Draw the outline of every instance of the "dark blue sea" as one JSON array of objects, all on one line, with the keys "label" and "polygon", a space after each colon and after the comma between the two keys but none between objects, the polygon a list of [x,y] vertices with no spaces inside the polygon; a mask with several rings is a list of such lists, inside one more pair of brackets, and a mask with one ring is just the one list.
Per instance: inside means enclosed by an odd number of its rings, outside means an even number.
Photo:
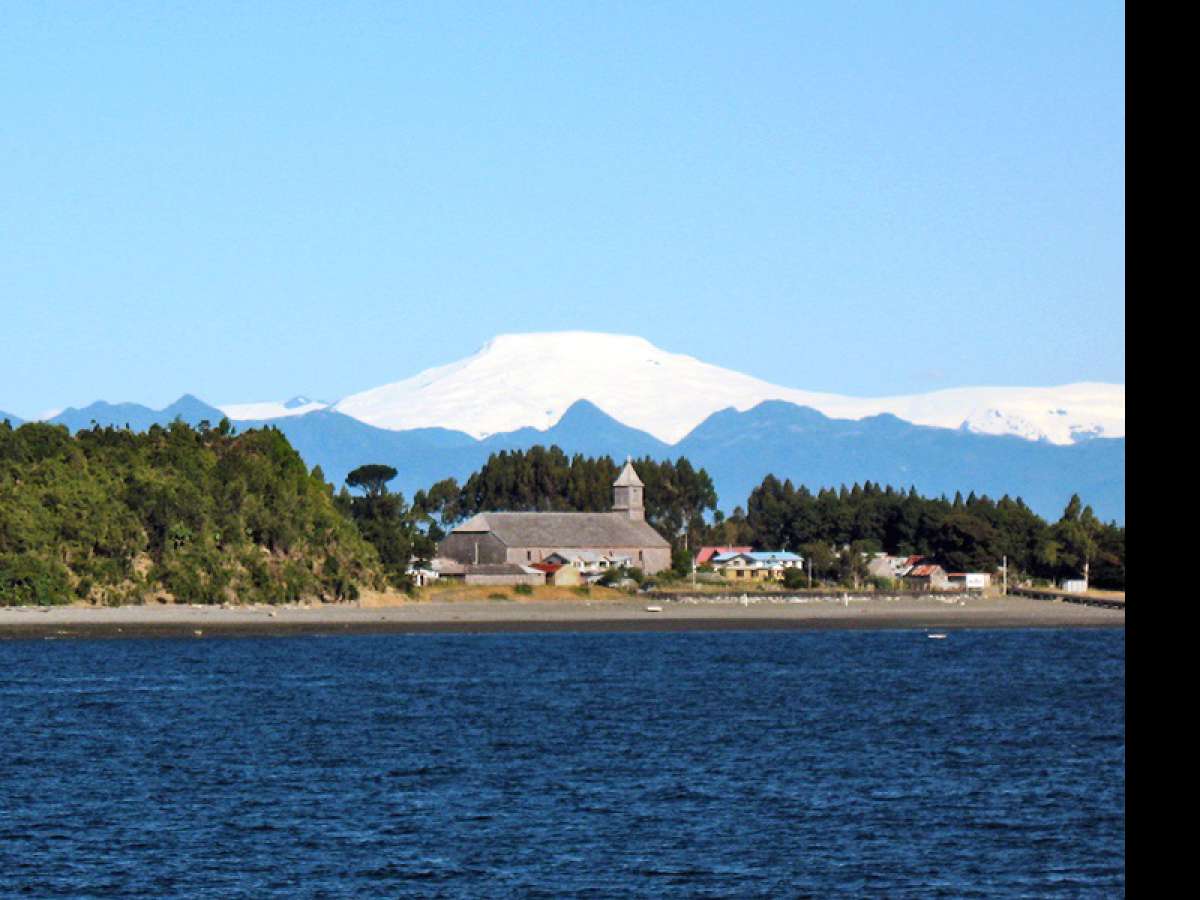
[{"label": "dark blue sea", "polygon": [[1125,883],[1125,631],[1057,631],[956,631],[937,641],[918,631],[483,635],[0,642],[0,895],[43,897],[483,897],[1122,896]]}]

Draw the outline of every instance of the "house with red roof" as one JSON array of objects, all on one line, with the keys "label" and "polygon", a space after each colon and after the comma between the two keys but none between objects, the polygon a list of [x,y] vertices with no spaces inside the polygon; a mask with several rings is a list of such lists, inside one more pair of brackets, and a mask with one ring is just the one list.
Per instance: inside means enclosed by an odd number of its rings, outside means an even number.
[{"label": "house with red roof", "polygon": [[579,569],[575,566],[570,564],[547,562],[530,563],[528,567],[544,573],[548,585],[576,586],[582,584],[582,576]]},{"label": "house with red roof", "polygon": [[945,590],[951,587],[950,579],[945,569],[932,558],[923,556],[910,556],[906,562],[907,568],[900,577],[907,588],[915,590]]},{"label": "house with red roof", "polygon": [[749,546],[703,546],[698,552],[695,559],[695,564],[697,567],[709,564],[714,556],[721,555],[751,552],[753,548]]}]

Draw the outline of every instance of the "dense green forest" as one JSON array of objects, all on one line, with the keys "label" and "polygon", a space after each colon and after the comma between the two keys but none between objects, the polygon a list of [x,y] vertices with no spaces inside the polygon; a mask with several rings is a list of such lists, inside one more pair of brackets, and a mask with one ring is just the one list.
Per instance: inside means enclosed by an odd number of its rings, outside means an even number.
[{"label": "dense green forest", "polygon": [[64,427],[29,422],[17,429],[0,422],[0,605],[61,603],[77,598],[103,603],[138,602],[160,597],[181,602],[283,602],[309,598],[340,600],[356,598],[359,585],[382,584],[383,573],[378,554],[339,508],[319,469],[310,472],[283,435],[272,428],[234,435],[228,424],[194,429],[178,421],[167,427],[154,426],[144,433],[107,428],[79,432],[72,438]]},{"label": "dense green forest", "polygon": [[[978,497],[924,498],[913,489],[903,490],[868,483],[813,492],[769,475],[728,518],[721,513],[709,474],[681,458],[673,462],[641,458],[633,462],[644,483],[647,520],[677,547],[676,560],[681,569],[688,564],[682,548],[706,545],[748,545],[763,549],[789,549],[812,559],[817,577],[845,577],[844,549],[932,555],[954,570],[994,571],[1006,555],[1011,573],[1047,579],[1079,576],[1087,562],[1093,585],[1124,587],[1125,528],[1101,521],[1075,496],[1057,523],[1047,523],[1018,499]],[[605,511],[612,505],[611,485],[620,468],[611,458],[567,457],[558,447],[534,447],[528,451],[499,451],[461,486],[450,478],[415,496],[413,509],[434,521],[433,535],[484,509]]]},{"label": "dense green forest", "polygon": [[[609,457],[568,456],[557,447],[497,452],[463,484],[447,478],[416,494],[411,503],[386,488],[396,469],[371,463],[353,471],[336,495],[318,467],[310,472],[282,433],[271,428],[236,434],[227,422],[193,428],[179,421],[143,432],[97,427],[71,435],[62,426],[0,423],[0,605],[62,603],[78,598],[100,603],[142,602],[155,599],[202,603],[354,599],[361,587],[406,587],[409,559],[429,559],[446,530],[477,512],[488,510],[608,510],[619,465]],[[1039,518],[1018,499],[977,497],[933,498],[870,483],[816,492],[769,475],[730,516],[718,510],[712,479],[688,460],[633,460],[645,488],[646,520],[675,545],[674,566],[681,575],[690,568],[690,552],[707,543],[794,550],[810,558],[816,577],[858,580],[859,551],[931,554],[956,570],[993,570],[1007,555],[1011,573],[1049,579],[1078,576],[1086,563],[1096,586],[1125,587],[1125,529],[1100,522],[1076,496],[1054,524]]]}]

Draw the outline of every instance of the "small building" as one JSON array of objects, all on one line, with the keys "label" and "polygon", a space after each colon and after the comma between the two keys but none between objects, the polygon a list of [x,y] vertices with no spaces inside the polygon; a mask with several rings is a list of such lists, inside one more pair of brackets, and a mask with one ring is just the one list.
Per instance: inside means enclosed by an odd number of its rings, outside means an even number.
[{"label": "small building", "polygon": [[749,551],[714,555],[711,559],[711,564],[716,571],[727,579],[736,581],[757,580],[782,580],[786,569],[803,567],[803,560],[799,555],[785,551],[765,551],[759,552]]},{"label": "small building", "polygon": [[411,578],[414,585],[418,587],[422,587],[440,579],[440,572],[431,566],[422,566],[413,564],[406,570],[406,574]]},{"label": "small building", "polygon": [[949,589],[950,584],[947,574],[942,566],[921,557],[919,562],[907,570],[902,577],[902,581],[908,589],[929,591]]},{"label": "small building", "polygon": [[430,580],[463,582],[468,585],[515,585],[520,584],[541,585],[546,583],[545,572],[514,564],[479,564],[463,563],[447,557],[438,557],[431,561],[430,567],[434,574]]},{"label": "small building", "polygon": [[504,563],[500,564],[465,565],[464,582],[469,585],[523,585],[537,586],[546,584],[545,573],[529,567],[513,564]]},{"label": "small building", "polygon": [[754,549],[750,546],[703,546],[697,553],[694,561],[696,566],[698,567],[710,564],[713,557],[719,555],[725,555],[737,553],[749,553]]},{"label": "small building", "polygon": [[908,557],[895,556],[880,552],[870,556],[867,565],[868,572],[872,577],[891,579],[899,579],[908,566]]},{"label": "small building", "polygon": [[545,583],[549,585],[560,586],[577,586],[583,583],[583,576],[578,568],[570,564],[541,562],[532,564],[528,567],[544,573]]},{"label": "small building", "polygon": [[573,567],[583,574],[600,574],[604,565],[605,559],[603,555],[595,551],[558,549],[546,555],[542,561],[549,564],[568,565]]},{"label": "small building", "polygon": [[1065,592],[1072,593],[1083,593],[1088,590],[1087,581],[1083,579],[1067,579],[1062,582],[1062,588]]},{"label": "small building", "polygon": [[992,576],[988,573],[978,572],[968,572],[964,573],[947,573],[947,579],[950,587],[970,591],[985,591],[990,585]]},{"label": "small building", "polygon": [[435,557],[430,563],[430,567],[437,573],[439,580],[465,581],[466,565],[450,558],[442,557]]}]

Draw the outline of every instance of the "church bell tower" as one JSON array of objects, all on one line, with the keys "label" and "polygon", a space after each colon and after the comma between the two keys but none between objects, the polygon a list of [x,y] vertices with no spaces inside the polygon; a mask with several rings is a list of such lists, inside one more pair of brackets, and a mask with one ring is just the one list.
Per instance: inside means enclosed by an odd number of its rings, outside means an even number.
[{"label": "church bell tower", "polygon": [[628,457],[623,469],[613,484],[613,511],[625,513],[632,520],[644,520],[643,484],[632,465],[632,458]]}]

